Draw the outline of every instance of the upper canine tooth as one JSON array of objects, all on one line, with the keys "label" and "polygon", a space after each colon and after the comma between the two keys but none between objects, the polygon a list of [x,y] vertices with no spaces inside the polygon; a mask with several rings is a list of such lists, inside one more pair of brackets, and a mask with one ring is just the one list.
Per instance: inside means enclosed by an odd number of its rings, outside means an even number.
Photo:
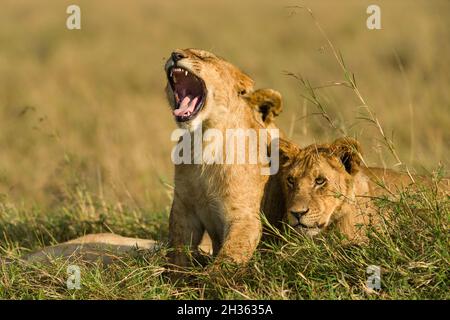
[{"label": "upper canine tooth", "polygon": [[185,76],[189,75],[188,74],[188,72],[189,71],[185,70]]}]

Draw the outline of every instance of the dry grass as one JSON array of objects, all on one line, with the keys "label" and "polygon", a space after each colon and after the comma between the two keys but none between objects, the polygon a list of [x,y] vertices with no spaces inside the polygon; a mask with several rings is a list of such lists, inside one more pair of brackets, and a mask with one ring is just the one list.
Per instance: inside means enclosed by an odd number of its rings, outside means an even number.
[{"label": "dry grass", "polygon": [[[163,61],[174,47],[199,47],[214,51],[241,67],[256,80],[257,86],[275,88],[284,95],[285,109],[279,121],[282,128],[293,135],[294,140],[302,145],[334,138],[339,132],[331,130],[324,120],[314,115],[315,107],[303,100],[301,87],[284,72],[301,73],[314,87],[341,80],[342,75],[325,41],[306,13],[290,16],[285,6],[300,3],[289,1],[271,5],[255,1],[244,1],[237,6],[225,1],[134,1],[125,6],[119,1],[80,1],[82,12],[82,31],[68,31],[65,27],[67,1],[9,1],[2,1],[0,17],[0,118],[0,192],[14,202],[55,205],[77,185],[83,184],[91,193],[102,193],[111,201],[134,202],[145,207],[163,211],[171,202],[161,181],[171,182],[172,176],[170,132],[175,126],[167,109],[163,91],[164,84]],[[448,1],[435,1],[431,7],[425,2],[389,1],[381,2],[383,31],[368,31],[365,26],[365,1],[345,1],[338,4],[330,1],[308,3],[337,47],[342,51],[350,68],[356,75],[360,90],[384,126],[388,135],[393,134],[400,158],[413,169],[421,172],[435,168],[440,161],[446,166],[450,136],[448,131],[450,98],[447,56],[449,51]],[[370,164],[391,166],[396,162],[380,141],[375,129],[357,121],[359,102],[348,90],[333,87],[320,90],[337,126],[362,139]]]}]

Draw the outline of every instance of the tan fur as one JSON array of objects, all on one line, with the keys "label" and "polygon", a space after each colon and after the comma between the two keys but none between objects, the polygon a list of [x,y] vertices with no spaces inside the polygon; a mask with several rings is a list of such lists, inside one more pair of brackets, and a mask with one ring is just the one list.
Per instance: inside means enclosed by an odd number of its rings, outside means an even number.
[{"label": "tan fur", "polygon": [[91,234],[74,239],[57,245],[46,247],[36,252],[24,256],[21,259],[31,263],[48,263],[57,258],[70,259],[78,259],[87,262],[92,262],[101,261],[106,264],[111,263],[119,257],[136,249],[155,250],[158,246],[157,241],[135,238],[129,238],[110,233],[102,233],[98,234]]},{"label": "tan fur", "polygon": [[[302,149],[298,148],[295,144],[284,140],[280,140],[280,147],[282,166],[278,174],[273,177],[272,190],[281,189],[282,196],[276,206],[269,207],[268,212],[273,222],[278,223],[282,220],[304,233],[313,236],[333,224],[350,240],[356,242],[364,241],[366,232],[365,226],[370,224],[374,226],[380,221],[380,217],[372,201],[374,197],[393,195],[406,188],[412,188],[416,187],[409,175],[386,169],[361,166],[361,149],[358,142],[350,138],[341,138],[330,144],[314,144]],[[430,179],[414,175],[413,179],[421,184],[430,184]],[[440,186],[447,194],[449,190],[449,179],[444,179]],[[325,182],[321,184],[323,178]],[[273,195],[273,191],[268,193]]]},{"label": "tan fur", "polygon": [[[250,259],[261,237],[260,206],[268,176],[260,175],[261,164],[205,165],[182,164],[175,166],[175,187],[169,227],[169,244],[173,250],[169,256],[171,262],[176,265],[185,266],[191,264],[184,248],[189,247],[195,253],[205,230],[212,240],[214,254],[220,261],[225,260],[237,263],[245,263]],[[198,129],[201,121],[203,130],[213,128],[221,130],[224,135],[226,128],[260,129],[273,124],[272,119],[281,111],[281,96],[273,90],[253,91],[253,80],[230,63],[206,51],[190,49],[176,51],[186,57],[177,64],[203,79],[207,88],[207,101],[198,116],[187,123],[180,123],[180,127],[188,129],[192,132]],[[168,84],[167,93],[169,102],[174,109],[174,96]],[[262,116],[257,105],[272,100],[264,110],[266,114]],[[169,58],[166,68],[171,62]],[[274,106],[276,110],[271,111]]]}]

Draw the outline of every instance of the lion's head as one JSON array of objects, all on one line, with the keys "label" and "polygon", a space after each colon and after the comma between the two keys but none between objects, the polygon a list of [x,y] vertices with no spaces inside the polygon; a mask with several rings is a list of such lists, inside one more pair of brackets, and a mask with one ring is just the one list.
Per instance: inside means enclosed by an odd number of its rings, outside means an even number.
[{"label": "lion's head", "polygon": [[202,122],[209,119],[214,115],[218,118],[234,112],[232,108],[239,106],[241,102],[245,102],[260,113],[260,117],[265,124],[271,121],[281,110],[281,96],[278,92],[268,89],[253,91],[254,82],[251,78],[229,62],[207,51],[196,49],[180,49],[173,52],[165,65],[165,69],[168,80],[166,91],[173,114],[178,125],[192,131]]},{"label": "lion's head", "polygon": [[280,171],[287,210],[284,219],[289,225],[310,236],[316,235],[333,221],[339,218],[339,209],[348,198],[353,198],[353,178],[359,170],[361,150],[358,142],[350,138],[341,138],[330,144],[314,144],[302,149],[284,140],[280,140],[280,154],[282,167]]}]

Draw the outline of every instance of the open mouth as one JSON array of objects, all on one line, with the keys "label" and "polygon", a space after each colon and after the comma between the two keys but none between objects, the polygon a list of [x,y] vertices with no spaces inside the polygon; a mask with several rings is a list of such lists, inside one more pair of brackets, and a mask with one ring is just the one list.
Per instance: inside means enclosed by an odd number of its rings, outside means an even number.
[{"label": "open mouth", "polygon": [[180,67],[174,66],[168,70],[167,77],[174,95],[175,107],[173,111],[176,121],[181,122],[189,121],[196,116],[203,106],[206,98],[206,88],[202,79],[198,77],[188,70]]}]

